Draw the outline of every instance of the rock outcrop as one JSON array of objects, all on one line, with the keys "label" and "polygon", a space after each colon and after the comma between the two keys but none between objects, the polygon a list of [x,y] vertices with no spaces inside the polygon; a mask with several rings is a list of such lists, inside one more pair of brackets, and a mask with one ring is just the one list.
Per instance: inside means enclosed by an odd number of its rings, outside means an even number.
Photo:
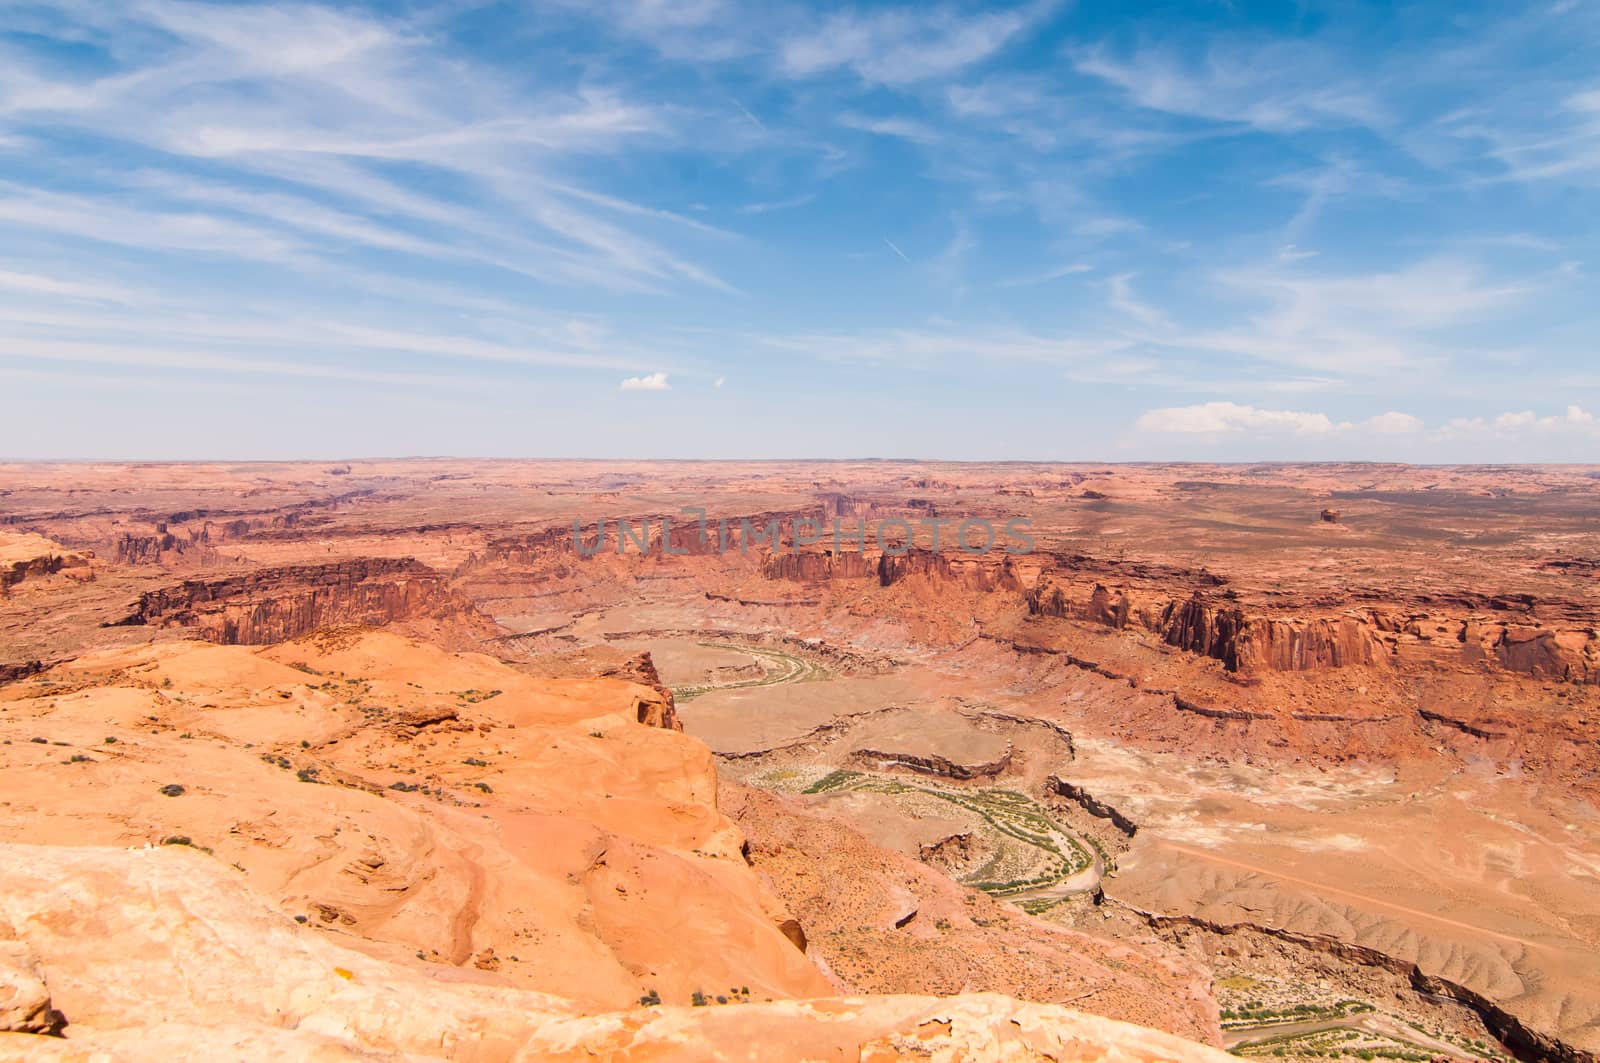
[{"label": "rock outcrop", "polygon": [[358,558],[329,564],[257,569],[243,575],[211,580],[192,580],[143,594],[122,625],[179,626],[190,629],[196,637],[226,645],[260,645],[277,643],[335,625],[378,626],[401,620],[463,619],[488,635],[494,626],[466,600],[451,590],[443,576],[414,559]]},{"label": "rock outcrop", "polygon": [[646,650],[628,661],[621,667],[605,671],[603,675],[624,678],[648,687],[656,693],[655,699],[643,696],[636,699],[634,710],[638,722],[645,725],[681,731],[682,725],[677,716],[675,698],[672,690],[663,683],[650,653]]},{"label": "rock outcrop", "polygon": [[52,576],[65,570],[88,570],[89,562],[86,556],[40,535],[0,532],[0,595],[26,580]]},{"label": "rock outcrop", "polygon": [[[652,688],[621,679],[542,679],[478,654],[453,654],[384,631],[317,635],[261,650],[186,642],[93,653],[49,671],[46,683],[0,687],[0,843],[58,836],[74,844],[192,848],[228,876],[236,875],[286,914],[443,978],[492,977],[495,984],[556,993],[592,1011],[620,1008],[653,990],[667,1003],[688,1003],[694,990],[747,986],[759,999],[826,994],[829,984],[780,926],[793,917],[761,884],[739,855],[743,836],[717,811],[715,766],[705,746],[663,726],[640,726],[636,707],[659,697]],[[55,1005],[77,1022],[46,959],[45,970]]]},{"label": "rock outcrop", "polygon": [[[0,1013],[0,1060],[433,1059],[460,1061],[747,1059],[1213,1061],[1227,1056],[1169,1034],[997,995],[841,997],[806,953],[809,935],[746,861],[743,834],[718,811],[714,764],[706,747],[663,726],[640,726],[635,707],[655,690],[623,679],[539,680],[484,656],[453,654],[384,632],[330,632],[259,650],[188,642],[91,653],[51,670],[49,688],[0,691]],[[1129,974],[1134,952],[1114,945],[1105,963],[1080,956],[1089,938],[1052,929],[1075,979],[1131,987],[1129,1007],[1147,1007],[1148,986],[1186,986],[1176,970]],[[979,926],[951,896],[918,900],[930,917],[941,904],[970,928]],[[36,845],[44,821],[67,845]],[[960,889],[927,871],[934,892]]]},{"label": "rock outcrop", "polygon": [[300,926],[256,896],[226,867],[192,850],[174,847],[132,851],[92,847],[4,846],[0,848],[0,920],[18,928],[12,943],[31,949],[67,1022],[63,1037],[28,1031],[0,1032],[0,1060],[116,1060],[151,1061],[233,1059],[525,1061],[560,1060],[897,1059],[1150,1063],[1177,1060],[1222,1063],[1230,1058],[1219,1051],[1150,1029],[990,994],[945,998],[894,996],[749,1003],[739,987],[719,987],[704,1007],[648,1007],[586,1016],[558,996],[502,987],[483,977],[451,979],[341,945],[337,938]]},{"label": "rock outcrop", "polygon": [[1263,672],[1306,671],[1376,663],[1387,655],[1372,622],[1360,617],[1291,618],[1250,615],[1233,603],[1215,600],[1198,591],[1183,599],[1149,599],[1097,583],[1081,599],[1071,586],[1047,580],[1027,593],[1030,614],[1084,620],[1117,629],[1136,627],[1155,633],[1166,645],[1220,661],[1228,671],[1249,675]]},{"label": "rock outcrop", "polygon": [[[846,991],[944,993],[991,991],[1046,1003],[1080,1002],[1097,1013],[1158,1028],[1198,1040],[1220,1043],[1216,1003],[1208,991],[1209,977],[1200,969],[1172,955],[1099,938],[1028,916],[1009,904],[963,886],[914,857],[874,846],[865,836],[803,800],[723,782],[721,802],[748,835],[749,859],[806,926],[811,945]],[[897,927],[909,910],[916,918]],[[942,855],[955,856],[959,841]]]},{"label": "rock outcrop", "polygon": [[1273,672],[1307,672],[1335,668],[1413,662],[1505,671],[1535,678],[1581,683],[1600,683],[1600,635],[1593,629],[1546,622],[1528,614],[1529,605],[1509,602],[1466,602],[1503,611],[1519,609],[1526,619],[1507,619],[1482,613],[1440,614],[1423,609],[1410,613],[1351,604],[1341,615],[1285,616],[1252,611],[1226,598],[1198,589],[1181,598],[1096,582],[1087,587],[1047,576],[1026,593],[1029,615],[1085,621],[1113,629],[1147,630],[1167,645],[1221,662],[1227,671],[1247,676]]}]

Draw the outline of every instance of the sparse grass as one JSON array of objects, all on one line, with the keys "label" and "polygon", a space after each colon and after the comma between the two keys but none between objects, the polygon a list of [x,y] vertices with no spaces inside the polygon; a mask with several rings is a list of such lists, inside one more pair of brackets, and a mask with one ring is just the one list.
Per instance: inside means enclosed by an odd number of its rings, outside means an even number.
[{"label": "sparse grass", "polygon": [[863,777],[862,773],[841,769],[836,769],[810,785],[802,792],[806,794],[815,794],[824,793],[843,788],[855,780]]},{"label": "sparse grass", "polygon": [[778,651],[728,643],[699,642],[699,646],[712,649],[729,650],[745,653],[778,666],[770,670],[764,669],[762,676],[723,684],[693,684],[673,689],[674,699],[680,703],[714,691],[751,688],[793,682],[815,681],[827,678],[829,674],[821,666],[800,657]]},{"label": "sparse grass", "polygon": [[192,848],[210,855],[215,855],[210,847],[196,844],[188,835],[171,835],[162,839],[161,846],[180,846]]},{"label": "sparse grass", "polygon": [[[804,793],[817,794],[846,789],[890,795],[920,795],[948,802],[976,815],[1001,836],[1022,844],[1022,852],[1001,846],[984,866],[960,878],[964,883],[1003,898],[1045,889],[1093,866],[1093,857],[1078,839],[1052,821],[1039,805],[1026,795],[1010,790],[951,790],[837,768],[806,788]],[[1044,912],[1061,898],[1031,898],[1029,911]],[[1003,868],[1019,868],[1019,857],[1033,874],[999,878]],[[1036,861],[1025,856],[1030,850],[1044,856],[1044,866],[1040,870]]]}]

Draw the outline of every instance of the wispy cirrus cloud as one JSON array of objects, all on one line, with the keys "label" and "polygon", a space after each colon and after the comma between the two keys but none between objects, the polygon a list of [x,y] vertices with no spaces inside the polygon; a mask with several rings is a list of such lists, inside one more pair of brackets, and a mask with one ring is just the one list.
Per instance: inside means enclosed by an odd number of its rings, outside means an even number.
[{"label": "wispy cirrus cloud", "polygon": [[[1591,264],[1600,173],[1600,86],[1581,44],[1600,27],[1584,4],[1509,13],[1470,5],[1443,21],[1360,4],[1338,19],[1274,20],[1237,8],[1142,15],[1045,3],[1010,6],[643,0],[382,4],[374,0],[137,0],[0,0],[0,369],[25,382],[88,366],[174,382],[266,380],[313,395],[344,389],[482,386],[509,401],[598,410],[626,401],[630,426],[650,425],[675,403],[635,402],[617,393],[737,377],[721,410],[763,424],[796,386],[847,393],[877,367],[892,367],[909,404],[992,400],[994,409],[1074,409],[1048,448],[1094,445],[1149,413],[1293,453],[1445,440],[1443,426],[1460,420],[1458,442],[1508,453],[1530,440],[1552,452],[1589,443],[1584,427],[1546,409],[1550,393],[1593,409]],[[1168,447],[1212,438],[1205,432],[1163,432]],[[1010,414],[993,417],[990,436],[1012,438]]]},{"label": "wispy cirrus cloud", "polygon": [[892,137],[924,144],[932,144],[941,139],[941,134],[931,126],[918,120],[892,116],[872,116],[846,111],[838,117],[838,123],[843,126],[888,137]]},{"label": "wispy cirrus cloud", "polygon": [[1198,56],[1186,56],[1170,46],[1148,45],[1123,53],[1104,45],[1077,51],[1072,58],[1077,70],[1120,89],[1138,107],[1185,117],[1239,125],[1271,133],[1287,133],[1325,125],[1382,126],[1388,119],[1385,105],[1330,52],[1311,45],[1281,42],[1244,42],[1228,45],[1214,45]]},{"label": "wispy cirrus cloud", "polygon": [[946,77],[993,56],[1016,36],[1052,11],[1054,4],[1036,3],[1030,7],[1013,11],[970,13],[954,7],[906,8],[870,11],[840,11],[826,16],[818,26],[794,34],[784,41],[779,50],[781,69],[790,76],[807,77],[845,68],[867,82],[896,86]]},{"label": "wispy cirrus cloud", "polygon": [[[446,196],[413,181],[407,194],[413,222],[430,226],[429,201],[446,217],[473,214],[505,243],[517,236],[551,249],[534,268],[541,276],[583,285],[608,277],[645,286],[683,281],[726,287],[711,271],[613,219],[634,206],[615,196],[593,196],[556,178],[565,159],[616,151],[629,144],[670,142],[677,133],[670,109],[632,101],[615,88],[592,84],[517,93],[501,74],[461,65],[420,32],[362,13],[306,4],[229,6],[155,0],[114,12],[74,6],[61,35],[156,34],[163,43],[109,71],[31,73],[0,95],[0,125],[51,135],[68,127],[152,149],[151,170],[183,157],[210,169],[228,166],[227,187],[207,190],[191,176],[173,177],[210,205],[245,212],[297,231],[296,243],[312,229],[327,243],[359,242],[423,255],[440,250],[373,214],[398,208],[397,197],[356,203],[366,218],[342,214],[324,199],[363,194],[400,166],[422,167],[453,177]],[[324,202],[293,199],[282,186],[289,181]],[[352,180],[319,181],[341,167]]]}]

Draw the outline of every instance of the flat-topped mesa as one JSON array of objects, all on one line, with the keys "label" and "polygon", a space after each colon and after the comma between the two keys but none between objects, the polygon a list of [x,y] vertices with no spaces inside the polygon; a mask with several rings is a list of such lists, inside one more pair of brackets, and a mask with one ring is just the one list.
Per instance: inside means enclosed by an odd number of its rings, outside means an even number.
[{"label": "flat-topped mesa", "polygon": [[23,533],[0,532],[0,594],[25,580],[48,577],[67,569],[86,569],[89,565],[88,558],[94,556],[70,550],[55,541],[39,535]]},{"label": "flat-topped mesa", "polygon": [[822,549],[772,553],[762,559],[763,578],[815,584],[822,584],[838,579],[875,579],[879,586],[887,587],[913,576],[925,576],[937,581],[956,583],[965,589],[984,592],[997,590],[1022,591],[1023,584],[1011,555],[994,548],[984,554],[914,548],[899,554],[870,546],[866,551]]},{"label": "flat-topped mesa", "polygon": [[870,560],[862,553],[847,551],[834,552],[830,549],[822,552],[808,551],[790,554],[769,554],[762,561],[762,576],[768,579],[820,584],[839,579],[865,579],[878,577],[878,567],[875,561]]},{"label": "flat-topped mesa", "polygon": [[1374,626],[1357,617],[1302,619],[1249,616],[1238,605],[1214,603],[1198,590],[1186,599],[1136,599],[1126,590],[1113,590],[1098,582],[1083,599],[1073,596],[1076,589],[1045,581],[1028,592],[1029,612],[1036,615],[1085,620],[1118,630],[1136,626],[1157,634],[1165,643],[1194,654],[1219,660],[1227,670],[1245,675],[1273,671],[1304,671],[1377,663],[1385,657],[1385,649]]},{"label": "flat-topped mesa", "polygon": [[358,558],[325,564],[261,569],[241,575],[212,580],[192,580],[143,594],[122,625],[183,626],[206,641],[229,645],[262,645],[285,641],[326,627],[346,625],[379,626],[401,620],[460,619],[488,634],[492,624],[476,612],[470,602],[451,590],[443,576],[413,558]]},{"label": "flat-topped mesa", "polygon": [[969,589],[981,591],[1004,590],[1022,591],[1022,585],[1011,556],[996,548],[982,554],[959,551],[934,551],[916,548],[898,556],[885,552],[879,558],[877,563],[880,585],[888,586],[913,575],[925,575],[940,580],[958,583]]},{"label": "flat-topped mesa", "polygon": [[1549,626],[1530,616],[1523,621],[1358,609],[1339,615],[1306,618],[1252,614],[1232,600],[1215,601],[1198,589],[1186,598],[1142,595],[1096,582],[1090,589],[1045,577],[1026,593],[1030,615],[1087,621],[1117,630],[1139,628],[1155,633],[1169,646],[1221,661],[1228,671],[1248,676],[1270,672],[1299,672],[1356,666],[1426,664],[1460,668],[1482,668],[1575,683],[1600,683],[1600,636],[1592,629]]}]

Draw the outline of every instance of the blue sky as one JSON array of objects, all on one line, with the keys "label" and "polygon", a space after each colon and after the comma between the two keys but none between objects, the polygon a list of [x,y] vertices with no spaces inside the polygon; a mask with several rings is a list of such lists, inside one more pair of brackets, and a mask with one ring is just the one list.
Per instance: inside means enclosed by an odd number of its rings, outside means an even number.
[{"label": "blue sky", "polygon": [[178,0],[0,2],[0,457],[252,458],[393,455],[1600,461],[1600,4],[1588,0],[1509,5],[1032,3],[1008,6],[669,2],[203,3]]}]

